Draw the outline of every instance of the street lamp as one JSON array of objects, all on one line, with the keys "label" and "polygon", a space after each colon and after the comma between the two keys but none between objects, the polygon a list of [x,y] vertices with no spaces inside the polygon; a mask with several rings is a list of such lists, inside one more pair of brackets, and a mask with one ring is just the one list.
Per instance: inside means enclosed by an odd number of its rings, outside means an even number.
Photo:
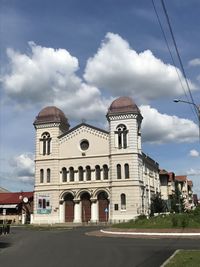
[{"label": "street lamp", "polygon": [[178,99],[177,99],[172,100],[176,103],[180,103],[178,102],[189,104],[194,106],[196,111],[197,111],[198,120],[199,128],[199,141],[200,139],[200,106],[198,106],[193,102],[186,101]]}]

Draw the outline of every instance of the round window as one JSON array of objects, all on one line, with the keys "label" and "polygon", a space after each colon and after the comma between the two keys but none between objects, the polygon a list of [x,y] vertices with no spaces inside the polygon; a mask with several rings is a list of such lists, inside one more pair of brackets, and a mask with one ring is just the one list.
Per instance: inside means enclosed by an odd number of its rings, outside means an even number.
[{"label": "round window", "polygon": [[85,151],[86,150],[89,148],[89,144],[88,140],[82,140],[80,144],[81,149]]}]

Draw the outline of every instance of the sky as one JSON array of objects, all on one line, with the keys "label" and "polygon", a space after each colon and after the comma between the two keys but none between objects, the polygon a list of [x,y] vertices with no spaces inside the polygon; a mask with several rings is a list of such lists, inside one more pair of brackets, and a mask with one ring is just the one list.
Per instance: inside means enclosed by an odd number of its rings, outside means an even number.
[{"label": "sky", "polygon": [[[0,0],[0,157],[0,186],[12,191],[28,191],[34,189],[34,166],[35,130],[33,126],[33,121],[41,109],[49,105],[54,105],[63,110],[67,117],[72,127],[84,120],[88,123],[102,128],[107,129],[106,117],[107,109],[114,99],[120,96],[131,96],[140,109],[143,116],[142,131],[142,147],[144,152],[159,163],[160,169],[171,171],[178,175],[186,175],[193,180],[193,191],[200,196],[200,144],[198,128],[198,119],[190,104],[182,103],[174,103],[172,99],[190,100],[187,86],[174,47],[160,0],[154,0],[157,12],[163,27],[174,60],[172,60],[161,30],[151,1],[143,0],[103,0],[99,1],[89,0],[42,0]],[[179,52],[184,68],[189,86],[196,105],[200,104],[200,52],[199,48],[200,38],[200,19],[199,15],[200,5],[200,0],[169,0],[165,3]]]}]

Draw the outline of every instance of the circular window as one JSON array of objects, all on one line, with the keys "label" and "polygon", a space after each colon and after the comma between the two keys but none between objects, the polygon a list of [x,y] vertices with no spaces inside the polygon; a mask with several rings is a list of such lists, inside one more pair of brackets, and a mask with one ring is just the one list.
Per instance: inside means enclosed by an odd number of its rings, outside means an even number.
[{"label": "circular window", "polygon": [[89,144],[88,140],[82,140],[80,144],[81,149],[85,151],[86,150],[89,148]]}]

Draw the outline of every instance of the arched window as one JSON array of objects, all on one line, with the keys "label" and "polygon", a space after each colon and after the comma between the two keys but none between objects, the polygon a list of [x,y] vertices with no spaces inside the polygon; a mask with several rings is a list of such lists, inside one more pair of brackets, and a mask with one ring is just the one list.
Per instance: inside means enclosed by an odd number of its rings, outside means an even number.
[{"label": "arched window", "polygon": [[124,166],[125,175],[125,179],[129,178],[129,164],[126,163]]},{"label": "arched window", "polygon": [[84,176],[83,167],[81,166],[80,165],[78,169],[79,177],[79,181],[83,181]]},{"label": "arched window", "polygon": [[108,172],[109,170],[107,165],[105,165],[107,164],[103,165],[103,179],[106,180],[108,179]]},{"label": "arched window", "polygon": [[126,196],[123,192],[123,194],[121,194],[121,210],[126,210]]},{"label": "arched window", "polygon": [[51,141],[50,134],[48,132],[44,132],[42,135],[41,139],[40,140],[42,143],[43,148],[42,153],[44,155],[49,155],[51,152]]},{"label": "arched window", "polygon": [[50,183],[51,177],[51,172],[49,168],[47,170],[47,183]]},{"label": "arched window", "polygon": [[67,170],[64,166],[62,169],[62,182],[67,182]]},{"label": "arched window", "polygon": [[40,183],[44,183],[44,170],[42,169],[40,169]]},{"label": "arched window", "polygon": [[123,124],[121,124],[117,126],[115,133],[117,136],[117,146],[119,149],[124,148],[124,149],[127,148],[127,135],[128,131],[125,125]]},{"label": "arched window", "polygon": [[90,166],[86,166],[86,178],[87,182],[89,180],[91,180],[91,170]]},{"label": "arched window", "polygon": [[75,168],[71,167],[69,169],[69,175],[70,181],[74,181],[74,169]]},{"label": "arched window", "polygon": [[117,179],[121,179],[121,165],[119,164],[117,164]]},{"label": "arched window", "polygon": [[101,172],[100,167],[101,166],[97,165],[95,167],[95,172],[96,180],[100,180],[101,178]]}]

